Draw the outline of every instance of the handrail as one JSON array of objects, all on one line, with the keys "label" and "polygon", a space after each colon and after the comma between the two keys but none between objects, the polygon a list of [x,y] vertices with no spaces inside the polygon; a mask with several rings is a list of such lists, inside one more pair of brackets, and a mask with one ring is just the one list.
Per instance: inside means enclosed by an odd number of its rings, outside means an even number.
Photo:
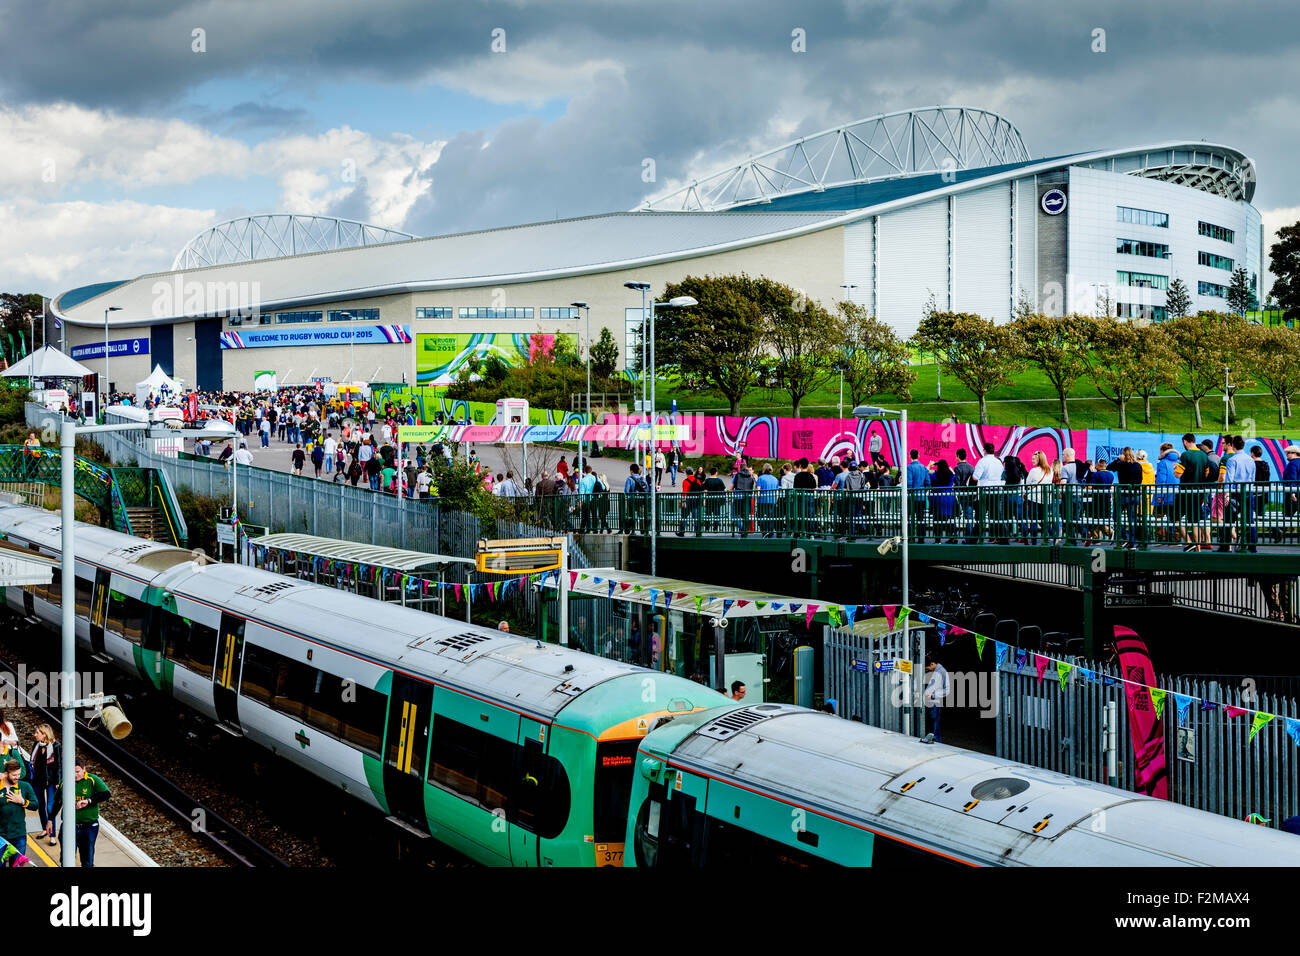
[{"label": "handrail", "polygon": [[181,547],[188,547],[188,529],[178,502],[176,498],[169,478],[163,469],[152,469],[151,474],[158,482],[161,492],[162,510],[167,519],[174,543]]},{"label": "handrail", "polygon": [[[1221,484],[1059,484],[976,486],[908,489],[909,543],[1106,545],[1144,550],[1161,545],[1253,549],[1263,546],[1300,546],[1300,481]],[[659,535],[766,536],[850,539],[895,537],[902,532],[900,488],[855,490],[783,489],[695,493],[668,492],[655,495]],[[648,535],[650,523],[650,495],[608,492],[513,499],[531,509],[536,521],[554,531]]]}]

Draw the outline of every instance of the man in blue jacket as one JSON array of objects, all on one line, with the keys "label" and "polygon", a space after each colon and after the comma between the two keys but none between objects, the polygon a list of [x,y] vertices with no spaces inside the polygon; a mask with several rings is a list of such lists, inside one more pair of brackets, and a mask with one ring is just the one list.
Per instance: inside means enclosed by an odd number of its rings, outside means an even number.
[{"label": "man in blue jacket", "polygon": [[1280,479],[1285,485],[1285,493],[1283,498],[1284,514],[1287,518],[1300,514],[1300,446],[1293,444],[1288,446],[1283,450],[1287,461]]}]

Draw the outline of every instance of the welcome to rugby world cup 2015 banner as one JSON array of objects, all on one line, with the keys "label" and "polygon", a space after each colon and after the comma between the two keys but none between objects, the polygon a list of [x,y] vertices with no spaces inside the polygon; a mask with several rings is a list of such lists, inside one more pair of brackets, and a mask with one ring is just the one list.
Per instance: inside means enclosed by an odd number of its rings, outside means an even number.
[{"label": "welcome to rugby world cup 2015 banner", "polygon": [[223,331],[220,335],[221,349],[318,346],[358,344],[411,344],[411,327],[407,325],[358,325],[354,327],[288,328],[257,328]]}]

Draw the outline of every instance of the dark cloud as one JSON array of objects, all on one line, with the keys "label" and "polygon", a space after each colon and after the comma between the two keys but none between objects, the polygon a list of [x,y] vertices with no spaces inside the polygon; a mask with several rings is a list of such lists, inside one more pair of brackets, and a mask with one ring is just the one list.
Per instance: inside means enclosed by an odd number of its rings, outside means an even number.
[{"label": "dark cloud", "polygon": [[246,101],[225,110],[207,114],[195,120],[219,133],[230,134],[273,131],[284,132],[303,130],[308,126],[309,112],[300,108],[288,108]]}]

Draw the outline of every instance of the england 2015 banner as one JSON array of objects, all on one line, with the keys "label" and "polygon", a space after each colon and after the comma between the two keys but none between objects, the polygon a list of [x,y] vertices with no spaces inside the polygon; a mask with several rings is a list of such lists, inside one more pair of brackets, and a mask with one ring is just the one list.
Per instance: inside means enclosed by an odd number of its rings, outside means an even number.
[{"label": "england 2015 banner", "polygon": [[408,344],[412,342],[410,325],[358,325],[354,327],[271,329],[230,330],[221,332],[220,342],[222,350],[252,348],[317,346],[360,344],[366,345],[381,344]]}]

